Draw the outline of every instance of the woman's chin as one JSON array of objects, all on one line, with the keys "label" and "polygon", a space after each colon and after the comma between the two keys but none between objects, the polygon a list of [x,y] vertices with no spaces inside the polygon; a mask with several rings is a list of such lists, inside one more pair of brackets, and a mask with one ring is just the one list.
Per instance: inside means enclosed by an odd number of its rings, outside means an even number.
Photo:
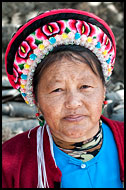
[{"label": "woman's chin", "polygon": [[74,142],[77,140],[83,140],[85,135],[86,130],[85,132],[81,129],[83,128],[77,128],[73,127],[75,128],[67,129],[67,131],[64,131],[64,137],[65,139],[64,140],[71,142],[69,141]]}]

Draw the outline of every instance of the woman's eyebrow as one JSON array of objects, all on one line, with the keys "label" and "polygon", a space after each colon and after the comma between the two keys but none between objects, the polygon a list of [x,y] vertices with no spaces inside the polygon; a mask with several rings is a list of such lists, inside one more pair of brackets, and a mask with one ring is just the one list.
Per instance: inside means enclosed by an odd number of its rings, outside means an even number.
[{"label": "woman's eyebrow", "polygon": [[47,87],[52,87],[50,86],[57,84],[55,83],[60,83],[64,82],[60,79],[53,79],[49,81]]}]

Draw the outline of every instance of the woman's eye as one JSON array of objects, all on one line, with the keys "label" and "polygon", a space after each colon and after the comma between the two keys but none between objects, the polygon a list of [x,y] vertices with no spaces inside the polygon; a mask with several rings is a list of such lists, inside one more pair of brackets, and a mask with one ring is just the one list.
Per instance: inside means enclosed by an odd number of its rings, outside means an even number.
[{"label": "woman's eye", "polygon": [[82,85],[81,88],[82,89],[90,88],[90,86],[86,85]]},{"label": "woman's eye", "polygon": [[61,92],[63,90],[60,88],[58,88],[52,91],[53,92]]}]

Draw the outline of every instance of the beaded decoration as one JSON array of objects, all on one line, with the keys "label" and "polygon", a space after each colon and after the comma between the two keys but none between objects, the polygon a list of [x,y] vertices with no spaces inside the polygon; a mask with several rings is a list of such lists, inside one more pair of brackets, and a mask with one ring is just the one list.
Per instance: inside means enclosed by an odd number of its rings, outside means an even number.
[{"label": "beaded decoration", "polygon": [[97,57],[101,63],[102,68],[106,83],[108,81],[112,73],[113,68],[115,60],[115,53],[113,45],[111,41],[105,33],[97,26],[87,22],[79,20],[70,19],[68,20],[61,20],[54,22],[49,23],[37,29],[24,40],[20,45],[15,55],[14,65],[15,67],[14,73],[15,75],[15,80],[16,88],[21,92],[22,96],[27,104],[31,105],[31,106],[35,104],[32,82],[34,73],[37,66],[41,61],[46,56],[57,46],[62,45],[74,45],[72,44],[83,46],[87,48],[93,52]]}]

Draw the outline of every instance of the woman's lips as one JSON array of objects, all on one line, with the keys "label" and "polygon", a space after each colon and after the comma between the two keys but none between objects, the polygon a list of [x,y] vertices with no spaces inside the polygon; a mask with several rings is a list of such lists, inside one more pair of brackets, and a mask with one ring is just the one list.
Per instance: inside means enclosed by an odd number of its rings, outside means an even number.
[{"label": "woman's lips", "polygon": [[85,116],[83,115],[69,115],[65,117],[64,116],[64,120],[65,120],[69,122],[78,122],[84,119]]}]

